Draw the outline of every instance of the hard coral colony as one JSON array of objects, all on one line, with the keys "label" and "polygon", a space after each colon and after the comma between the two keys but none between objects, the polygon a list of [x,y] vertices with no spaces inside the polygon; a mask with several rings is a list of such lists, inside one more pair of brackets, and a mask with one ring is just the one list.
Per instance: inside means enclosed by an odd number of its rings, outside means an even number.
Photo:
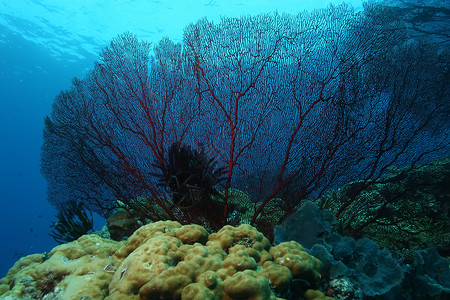
[{"label": "hard coral colony", "polygon": [[[297,242],[287,242],[272,246],[267,238],[253,227],[245,224],[238,227],[226,226],[215,233],[210,234],[200,225],[182,225],[175,221],[160,221],[140,227],[127,241],[115,242],[93,234],[83,236],[76,241],[55,247],[44,262],[41,255],[31,255],[21,258],[0,282],[0,294],[2,299],[103,299],[110,300],[121,299],[256,299],[281,299],[289,296],[291,284],[295,280],[301,280],[312,288],[320,279],[321,262],[304,251],[303,247]],[[303,295],[309,299],[332,299],[325,296],[319,291],[306,290]],[[50,276],[55,279],[53,285],[49,285],[46,279]]]}]

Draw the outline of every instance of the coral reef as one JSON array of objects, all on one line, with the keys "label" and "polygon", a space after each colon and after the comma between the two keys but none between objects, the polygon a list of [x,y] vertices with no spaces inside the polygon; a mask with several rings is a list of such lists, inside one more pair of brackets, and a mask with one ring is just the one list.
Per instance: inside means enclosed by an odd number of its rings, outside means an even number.
[{"label": "coral reef", "polygon": [[[399,263],[391,254],[387,249],[379,249],[378,245],[369,239],[365,238],[356,241],[352,238],[348,237],[342,237],[335,233],[333,233],[328,240],[328,245],[316,245],[311,248],[309,252],[320,258],[323,263],[328,276],[331,280],[327,285],[327,289],[332,291],[336,279],[341,279],[341,287],[343,282],[353,282],[354,287],[351,293],[353,297],[348,299],[362,299],[362,295],[369,297],[377,296],[387,294],[392,289],[400,285],[403,278],[403,271]],[[354,295],[361,295],[357,297]]]},{"label": "coral reef", "polygon": [[333,227],[336,223],[336,219],[334,215],[330,210],[320,209],[317,205],[310,201],[306,201],[298,211],[288,217],[281,225],[275,226],[274,230],[275,238],[275,242],[278,243],[291,240],[301,241],[302,245],[307,248],[311,248],[313,245],[323,243],[325,242],[325,238],[331,234]]},{"label": "coral reef", "polygon": [[[241,224],[250,224],[255,210],[255,203],[247,192],[238,189],[230,188],[228,192],[228,201],[225,203],[224,193],[220,191],[219,196],[212,196],[211,201],[215,208],[220,208],[219,212],[226,204],[228,208],[228,213],[226,221],[227,225],[237,226]],[[286,213],[286,207],[281,198],[274,198],[269,204],[265,206],[261,212],[257,217],[254,224],[258,231],[262,232],[270,241],[273,241],[273,229],[282,216]],[[158,211],[158,215],[164,215],[164,220],[170,219],[170,215],[165,215],[161,208],[153,198],[149,197],[138,197],[130,202],[135,203],[134,207],[138,207],[145,208],[145,212],[138,211],[123,203],[118,204],[136,216],[144,215],[150,211]],[[187,222],[190,223],[202,224],[208,231],[215,231],[204,214],[199,214],[195,215],[195,222]],[[172,212],[178,216],[188,212],[177,207],[172,207]],[[196,212],[196,207],[190,209],[190,212]],[[210,214],[211,210],[205,210]],[[202,207],[203,210],[209,207]]]},{"label": "coral reef", "polygon": [[[332,231],[332,225],[336,223],[336,219],[330,210],[322,210],[315,204],[307,201],[298,211],[285,220],[284,225],[275,227],[275,240],[279,242],[286,240],[295,240],[301,243],[305,242],[305,247],[310,248],[309,253],[318,257],[324,263],[324,270],[327,274],[326,288],[330,295],[336,296],[345,294],[350,297],[341,299],[362,299],[362,293],[366,296],[375,296],[384,294],[401,283],[403,276],[403,272],[398,262],[394,259],[389,251],[385,249],[380,250],[377,244],[366,238],[356,240],[350,237],[343,237]],[[360,287],[362,292],[356,286]]]},{"label": "coral reef", "polygon": [[300,244],[292,241],[272,246],[267,238],[253,227],[245,224],[235,227],[227,225],[217,232],[209,234],[201,225],[182,225],[175,221],[160,221],[140,227],[127,241],[117,242],[94,235],[86,235],[73,242],[56,247],[47,255],[30,255],[19,260],[4,278],[0,280],[0,299],[105,299],[109,300],[144,299],[245,299],[264,300],[288,298],[292,293],[292,286],[297,279],[305,283],[305,287],[296,297],[303,296],[307,299],[331,299],[315,289],[320,278],[321,262],[316,258],[308,254]]},{"label": "coral reef", "polygon": [[433,247],[425,250],[416,251],[414,254],[415,258],[413,263],[404,267],[405,271],[404,275],[404,279],[401,285],[389,293],[389,299],[411,300],[416,299],[450,299],[450,260],[442,257],[438,253]]},{"label": "coral reef", "polygon": [[414,256],[413,251],[430,247],[435,247],[441,255],[450,255],[450,197],[450,157],[446,157],[419,167],[387,170],[386,175],[377,182],[371,184],[368,188],[361,191],[362,181],[352,182],[335,191],[331,191],[316,202],[321,207],[335,211],[351,198],[356,197],[354,201],[338,219],[334,230],[343,235],[351,235],[356,238],[369,237],[380,245],[403,255],[409,256],[411,264]]},{"label": "coral reef", "polygon": [[432,298],[439,299],[440,296],[443,299],[450,296],[450,261],[440,256],[436,250],[432,248],[415,252],[415,261],[407,275],[415,278],[415,284],[410,286],[415,294],[427,298]]},{"label": "coral reef", "polygon": [[132,235],[142,224],[136,217],[132,216],[129,212],[122,208],[118,208],[115,213],[110,216],[107,220],[107,224],[106,224],[109,234],[110,238],[117,241],[123,240],[123,239]]},{"label": "coral reef", "polygon": [[6,276],[0,280],[0,299],[23,299],[103,299],[108,293],[108,285],[115,271],[117,262],[113,255],[124,243],[105,239],[93,234],[81,236],[77,241],[57,246],[46,255],[38,254],[33,254],[22,258],[11,268]]},{"label": "coral reef", "polygon": [[308,253],[319,259],[323,265],[322,280],[321,284],[327,295],[340,299],[403,299],[407,300],[418,299],[447,299],[450,294],[450,265],[448,260],[440,256],[434,248],[416,251],[412,253],[415,258],[410,264],[402,257],[392,253],[386,249],[380,249],[376,243],[367,238],[356,240],[351,237],[344,237],[332,231],[336,219],[330,210],[322,210],[315,204],[307,201],[302,208],[285,220],[283,224],[275,228],[275,241],[280,243],[287,240],[295,240],[304,245]]}]

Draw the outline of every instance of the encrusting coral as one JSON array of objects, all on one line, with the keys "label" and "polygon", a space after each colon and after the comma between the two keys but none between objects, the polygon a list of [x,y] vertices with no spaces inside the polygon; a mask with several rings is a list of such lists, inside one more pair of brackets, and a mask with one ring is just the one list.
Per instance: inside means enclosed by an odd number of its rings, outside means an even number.
[{"label": "encrusting coral", "polygon": [[6,276],[0,280],[0,299],[103,299],[108,293],[108,286],[116,268],[117,261],[112,255],[126,242],[118,242],[102,238],[93,234],[81,236],[76,241],[57,246],[47,254],[34,254],[23,257],[11,268]]},{"label": "encrusting coral", "polygon": [[[0,299],[25,299],[32,297],[42,298],[47,295],[51,295],[52,299],[104,299],[108,300],[145,299],[247,299],[252,300],[279,299],[287,296],[293,279],[300,279],[309,282],[312,287],[320,278],[320,261],[306,253],[301,245],[295,242],[287,242],[271,247],[268,239],[253,227],[245,224],[238,227],[226,226],[215,233],[210,234],[200,225],[185,225],[172,221],[160,221],[140,227],[127,241],[120,242],[104,239],[92,234],[84,236],[73,242],[55,247],[45,258],[41,255],[30,255],[19,260],[4,278],[0,280]],[[316,299],[323,296],[321,292],[313,293],[309,291],[307,299]],[[53,277],[52,283],[45,281],[50,273]]]}]

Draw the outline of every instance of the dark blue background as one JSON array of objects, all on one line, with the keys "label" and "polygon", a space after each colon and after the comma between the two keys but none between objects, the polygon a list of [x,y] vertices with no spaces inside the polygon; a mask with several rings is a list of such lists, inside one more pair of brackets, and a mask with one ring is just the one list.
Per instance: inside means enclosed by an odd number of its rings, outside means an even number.
[{"label": "dark blue background", "polygon": [[23,255],[48,251],[57,244],[48,235],[50,222],[54,219],[55,211],[46,201],[46,184],[44,179],[40,174],[40,148],[42,144],[43,117],[50,112],[52,101],[61,89],[67,89],[70,85],[71,79],[75,76],[82,76],[85,69],[91,67],[96,57],[92,56],[73,62],[57,60],[44,49],[34,43],[25,40],[20,36],[9,31],[4,27],[0,27],[3,43],[0,43],[0,92],[0,128],[1,140],[0,155],[1,159],[0,186],[0,197],[1,201],[0,216],[0,222],[2,245],[0,249],[0,277],[2,277],[17,259]]}]

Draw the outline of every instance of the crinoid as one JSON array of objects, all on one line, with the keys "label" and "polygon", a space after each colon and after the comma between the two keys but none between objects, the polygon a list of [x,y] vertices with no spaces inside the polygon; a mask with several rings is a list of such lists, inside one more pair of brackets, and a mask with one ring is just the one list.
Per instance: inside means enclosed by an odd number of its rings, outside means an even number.
[{"label": "crinoid", "polygon": [[161,170],[161,174],[156,174],[160,181],[159,185],[164,186],[167,192],[172,193],[172,200],[174,205],[181,209],[189,209],[197,206],[204,201],[210,201],[212,196],[220,197],[220,193],[214,187],[225,179],[225,168],[218,168],[216,158],[207,158],[206,153],[202,150],[200,152],[186,145],[179,145],[175,143],[170,146],[163,164],[155,164],[155,166]]},{"label": "crinoid", "polygon": [[66,204],[67,205],[59,210],[57,217],[58,220],[54,222],[49,226],[55,229],[49,234],[56,242],[61,243],[69,242],[77,239],[88,232],[93,229],[93,219],[92,212],[88,209],[85,206],[82,202],[71,201]]}]

